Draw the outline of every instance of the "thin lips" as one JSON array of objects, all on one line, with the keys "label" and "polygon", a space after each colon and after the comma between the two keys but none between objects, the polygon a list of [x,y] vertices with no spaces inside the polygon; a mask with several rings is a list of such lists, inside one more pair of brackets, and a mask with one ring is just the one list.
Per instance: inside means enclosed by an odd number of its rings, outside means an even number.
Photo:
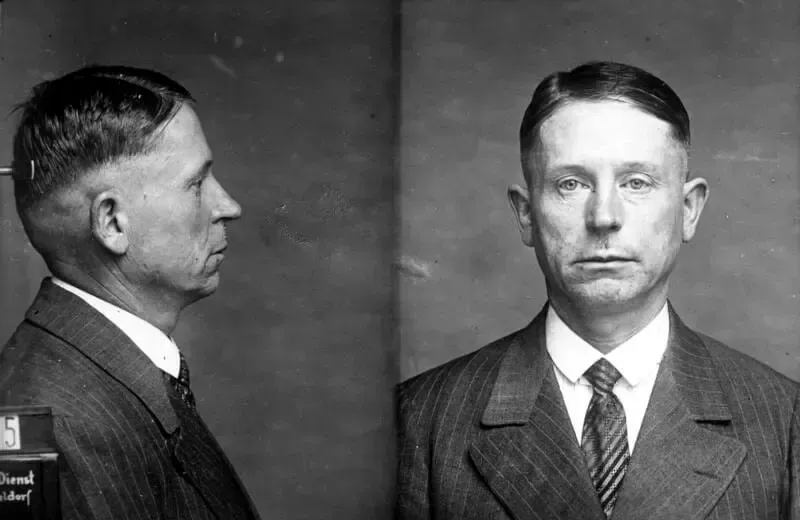
[{"label": "thin lips", "polygon": [[633,259],[621,256],[613,255],[608,255],[606,256],[593,256],[584,258],[578,261],[579,263],[600,262],[630,261]]}]

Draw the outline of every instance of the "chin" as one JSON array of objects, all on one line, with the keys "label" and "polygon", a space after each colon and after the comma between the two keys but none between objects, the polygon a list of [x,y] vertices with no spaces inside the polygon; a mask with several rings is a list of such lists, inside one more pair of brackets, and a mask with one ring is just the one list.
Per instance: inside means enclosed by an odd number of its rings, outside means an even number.
[{"label": "chin", "polygon": [[220,280],[219,274],[216,271],[203,280],[203,281],[193,292],[197,298],[194,299],[200,299],[209,296],[215,292],[219,286]]},{"label": "chin", "polygon": [[629,303],[636,300],[641,296],[642,292],[633,287],[628,283],[622,283],[618,280],[614,280],[606,279],[584,284],[571,288],[568,292],[570,299],[583,308],[592,308],[618,306],[624,306]]},{"label": "chin", "polygon": [[217,289],[220,283],[220,278],[219,273],[215,272],[209,279],[205,287],[204,288],[207,295],[214,293]]}]

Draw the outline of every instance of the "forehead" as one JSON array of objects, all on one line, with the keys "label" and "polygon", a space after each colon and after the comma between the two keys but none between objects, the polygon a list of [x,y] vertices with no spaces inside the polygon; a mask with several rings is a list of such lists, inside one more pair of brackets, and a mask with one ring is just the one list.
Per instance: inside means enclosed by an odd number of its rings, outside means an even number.
[{"label": "forehead", "polygon": [[561,163],[585,164],[589,163],[642,162],[662,166],[680,156],[682,149],[673,137],[669,124],[646,112],[621,101],[606,100],[602,101],[572,101],[559,108],[542,124],[539,134],[540,144],[539,152],[549,168]]},{"label": "forehead", "polygon": [[191,106],[184,104],[160,131],[154,146],[154,151],[173,154],[183,154],[210,155],[210,150],[198,116]]}]

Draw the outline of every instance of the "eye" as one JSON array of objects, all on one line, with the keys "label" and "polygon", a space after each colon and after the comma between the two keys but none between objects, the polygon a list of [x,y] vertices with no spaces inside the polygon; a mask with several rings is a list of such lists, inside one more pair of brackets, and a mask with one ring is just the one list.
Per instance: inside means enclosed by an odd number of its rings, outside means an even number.
[{"label": "eye", "polygon": [[567,179],[559,182],[559,188],[564,191],[575,191],[580,187],[580,183],[575,179]]},{"label": "eye", "polygon": [[650,190],[654,184],[647,179],[639,177],[635,177],[626,181],[623,186],[632,191],[637,192],[644,192]]}]

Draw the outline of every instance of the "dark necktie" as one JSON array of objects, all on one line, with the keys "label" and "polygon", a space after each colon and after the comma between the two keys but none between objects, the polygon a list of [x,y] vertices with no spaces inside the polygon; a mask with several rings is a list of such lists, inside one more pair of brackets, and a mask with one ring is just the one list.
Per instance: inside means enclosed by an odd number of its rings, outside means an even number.
[{"label": "dark necktie", "polygon": [[624,410],[618,398],[613,394],[612,389],[621,376],[615,367],[605,359],[600,359],[585,372],[584,376],[593,387],[593,393],[584,421],[581,444],[592,481],[595,486],[603,509],[607,517],[611,515],[617,498],[617,494],[625,474],[629,461],[626,418]]},{"label": "dark necktie", "polygon": [[183,403],[191,408],[195,408],[195,400],[192,392],[190,388],[190,381],[188,365],[182,353],[180,353],[180,365],[179,374],[177,379],[173,378],[173,384]]}]

